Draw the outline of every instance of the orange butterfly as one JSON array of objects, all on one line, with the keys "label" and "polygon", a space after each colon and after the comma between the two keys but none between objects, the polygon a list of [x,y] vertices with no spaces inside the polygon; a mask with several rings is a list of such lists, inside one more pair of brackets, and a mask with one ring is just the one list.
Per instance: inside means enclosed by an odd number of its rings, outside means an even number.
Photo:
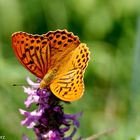
[{"label": "orange butterfly", "polygon": [[62,100],[67,101],[73,101],[79,99],[83,94],[84,87],[83,80],[83,75],[89,59],[89,53],[88,49],[84,43],[80,43],[80,41],[78,37],[73,35],[73,33],[69,32],[66,30],[57,30],[55,31],[51,31],[46,34],[40,35],[33,35],[23,32],[17,32],[12,35],[12,46],[16,55],[18,59],[26,69],[27,69],[36,76],[42,79],[41,83],[40,84],[40,88],[50,88],[53,94]]}]

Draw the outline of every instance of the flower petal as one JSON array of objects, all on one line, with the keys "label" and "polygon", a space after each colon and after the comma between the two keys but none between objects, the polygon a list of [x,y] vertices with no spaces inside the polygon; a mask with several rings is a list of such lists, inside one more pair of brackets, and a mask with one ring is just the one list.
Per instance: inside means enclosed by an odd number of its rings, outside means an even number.
[{"label": "flower petal", "polygon": [[36,83],[31,80],[29,76],[26,78],[28,84],[32,87],[37,89],[38,88],[40,87],[40,83]]}]

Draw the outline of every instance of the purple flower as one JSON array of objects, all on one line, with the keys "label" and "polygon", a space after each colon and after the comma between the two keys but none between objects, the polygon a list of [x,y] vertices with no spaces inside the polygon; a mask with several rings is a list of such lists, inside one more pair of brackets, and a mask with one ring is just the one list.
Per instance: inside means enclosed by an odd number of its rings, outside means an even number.
[{"label": "purple flower", "polygon": [[[39,89],[40,83],[41,80],[38,77],[37,82],[37,83],[32,82],[29,77],[27,77],[27,81],[29,85],[29,87],[22,87],[24,88],[24,92],[27,93],[28,96],[24,103],[27,109],[31,107],[32,104],[36,104],[37,108],[31,112],[23,110],[24,109],[19,109],[20,113],[25,116],[25,118],[22,122],[21,120],[21,125],[25,125],[27,128],[32,129],[33,129],[36,135],[38,140],[71,140],[74,136],[79,126],[79,121],[76,119],[82,115],[82,113],[74,114],[76,115],[66,114],[64,113],[63,108],[61,104],[61,100],[60,100],[52,94],[50,90],[44,89]],[[69,131],[72,126],[73,128],[73,130],[69,136],[65,137],[65,133]],[[28,137],[24,135],[23,138],[25,140],[29,140],[29,138]]]}]

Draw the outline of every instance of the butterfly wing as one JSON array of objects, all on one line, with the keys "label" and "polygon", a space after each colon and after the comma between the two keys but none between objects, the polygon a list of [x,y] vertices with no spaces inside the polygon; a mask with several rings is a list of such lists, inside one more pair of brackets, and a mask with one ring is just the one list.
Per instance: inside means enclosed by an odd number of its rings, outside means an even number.
[{"label": "butterfly wing", "polygon": [[54,95],[61,99],[62,100],[67,101],[71,101],[79,99],[82,96],[83,92],[83,87],[84,89],[83,82],[83,73],[81,69],[74,69],[76,70],[67,71],[69,72],[65,73],[62,75],[50,85],[50,88]]},{"label": "butterfly wing", "polygon": [[26,68],[32,73],[38,77],[41,78],[45,75],[48,69],[48,66],[50,62],[50,56],[49,43],[48,39],[43,37],[44,36],[37,35],[33,35],[23,32],[17,32],[12,35],[12,46],[16,55],[18,59],[22,64],[25,68]]},{"label": "butterfly wing", "polygon": [[12,46],[17,57],[24,67],[28,69],[29,71],[35,75],[40,78],[43,78],[49,69],[51,70],[52,69],[57,65],[58,67],[60,60],[61,60],[70,52],[77,47],[80,42],[78,37],[73,35],[71,32],[67,32],[66,30],[58,30],[54,31],[51,31],[46,34],[42,35],[33,35],[23,32],[18,32],[13,34],[12,37]]},{"label": "butterfly wing", "polygon": [[[59,74],[50,85],[50,88],[54,95],[55,95],[62,100],[67,101],[73,101],[79,99],[83,94],[84,86],[83,81],[83,77],[85,69],[88,63],[89,56],[89,52],[87,46],[86,48],[86,44],[81,43],[79,46],[68,55],[67,56],[69,59],[69,61],[65,63],[63,70],[64,73]],[[67,59],[66,57],[63,61],[66,59]]]},{"label": "butterfly wing", "polygon": [[50,65],[50,69],[53,69],[57,64],[58,68],[60,66],[62,62],[64,57],[67,55],[73,50],[80,44],[80,40],[79,40],[78,36],[73,36],[75,35],[71,32],[66,31],[68,30],[57,30],[55,31],[51,31],[46,34],[42,35],[45,37],[49,39],[50,53],[51,60]]}]

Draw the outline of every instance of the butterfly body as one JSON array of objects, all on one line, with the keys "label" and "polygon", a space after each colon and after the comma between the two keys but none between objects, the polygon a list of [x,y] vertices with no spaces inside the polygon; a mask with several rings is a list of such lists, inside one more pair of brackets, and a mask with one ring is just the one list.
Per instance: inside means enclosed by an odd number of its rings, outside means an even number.
[{"label": "butterfly body", "polygon": [[22,32],[18,32],[12,35],[12,46],[17,57],[24,67],[26,68],[32,73],[43,80],[41,81],[40,85],[40,88],[50,88],[53,94],[62,100],[67,101],[73,101],[79,99],[83,94],[84,89],[83,78],[84,72],[88,63],[89,56],[89,52],[87,47],[85,43],[80,43],[79,38],[71,33],[66,31],[67,30],[56,30],[43,35],[32,35]]},{"label": "butterfly body", "polygon": [[41,82],[40,83],[40,89],[48,87],[56,75],[57,71],[58,70],[54,69],[49,71],[48,71],[44,77],[43,78]]}]

